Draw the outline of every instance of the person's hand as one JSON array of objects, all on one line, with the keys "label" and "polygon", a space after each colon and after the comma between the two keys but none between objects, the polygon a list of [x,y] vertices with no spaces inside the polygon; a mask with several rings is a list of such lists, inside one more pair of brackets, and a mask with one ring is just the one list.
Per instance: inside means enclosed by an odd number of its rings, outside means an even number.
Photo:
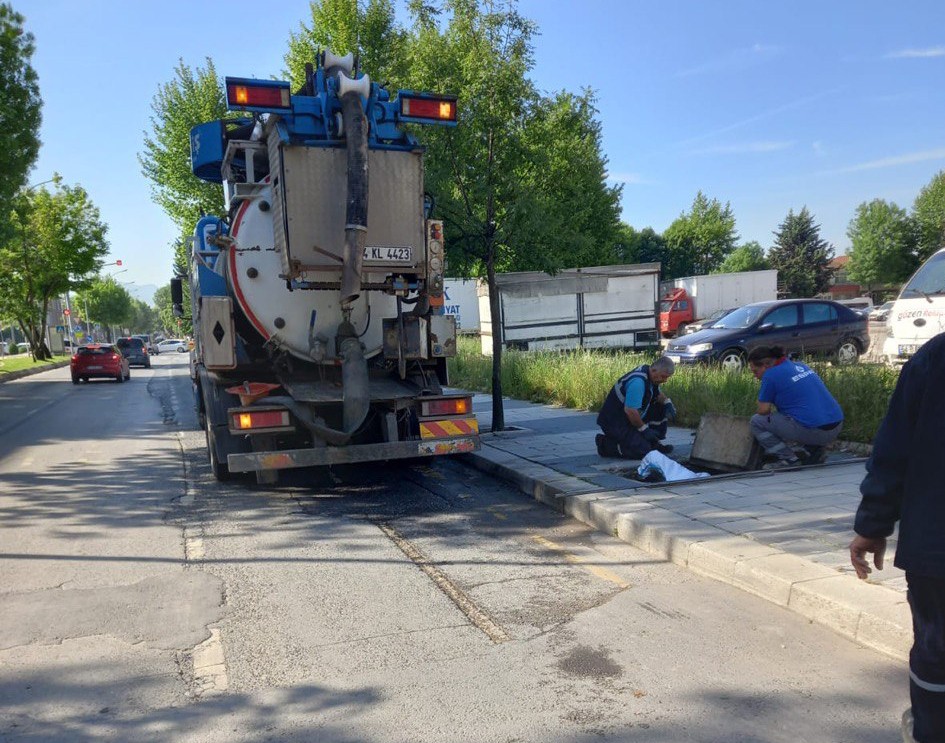
[{"label": "person's hand", "polygon": [[639,430],[646,441],[655,447],[660,443],[659,434],[653,429],[646,426]]},{"label": "person's hand", "polygon": [[849,545],[851,562],[859,579],[866,579],[872,571],[869,565],[866,555],[871,552],[874,556],[873,561],[877,570],[882,570],[887,541],[884,537],[868,538],[857,534]]},{"label": "person's hand", "polygon": [[675,407],[670,398],[666,398],[664,406],[666,418],[670,421],[675,422],[677,416],[677,412]]},{"label": "person's hand", "polygon": [[659,392],[657,396],[656,401],[657,402],[665,404],[665,403],[669,402],[669,398],[662,392]]}]

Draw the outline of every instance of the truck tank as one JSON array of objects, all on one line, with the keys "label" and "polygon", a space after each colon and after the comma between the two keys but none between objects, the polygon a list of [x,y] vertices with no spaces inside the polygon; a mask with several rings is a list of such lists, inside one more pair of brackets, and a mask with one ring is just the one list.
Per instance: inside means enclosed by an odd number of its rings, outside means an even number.
[{"label": "truck tank", "polygon": [[259,481],[272,482],[279,469],[468,452],[479,447],[478,428],[468,395],[445,394],[447,358],[455,354],[456,321],[444,312],[444,243],[442,222],[429,218],[423,183],[422,149],[402,128],[407,123],[456,125],[456,97],[401,91],[394,97],[357,70],[353,59],[324,52],[306,74],[306,84],[293,95],[285,82],[226,78],[228,106],[248,115],[199,125],[190,133],[194,175],[224,185],[226,215],[203,217],[196,227],[191,254],[190,283],[196,345],[192,373],[197,411],[206,430],[211,468],[220,480],[235,472],[255,472]]}]

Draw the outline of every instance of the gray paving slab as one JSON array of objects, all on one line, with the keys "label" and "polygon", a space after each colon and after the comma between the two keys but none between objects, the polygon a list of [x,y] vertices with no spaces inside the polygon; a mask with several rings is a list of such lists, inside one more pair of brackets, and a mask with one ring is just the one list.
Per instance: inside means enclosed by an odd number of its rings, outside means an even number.
[{"label": "gray paving slab", "polygon": [[[824,466],[784,471],[730,475],[683,483],[643,484],[631,478],[639,462],[599,458],[593,440],[598,430],[594,413],[508,400],[506,423],[522,430],[482,435],[482,451],[467,456],[473,465],[516,484],[526,494],[577,519],[677,563],[780,604],[857,641],[902,659],[907,657],[912,633],[902,573],[891,566],[896,540],[891,538],[885,571],[875,571],[867,583],[857,580],[849,564],[848,548],[865,462],[841,451]],[[671,427],[666,440],[674,444],[674,458],[684,459],[691,448],[693,430]],[[487,432],[491,411],[491,397],[477,394],[473,402],[482,430]]]}]

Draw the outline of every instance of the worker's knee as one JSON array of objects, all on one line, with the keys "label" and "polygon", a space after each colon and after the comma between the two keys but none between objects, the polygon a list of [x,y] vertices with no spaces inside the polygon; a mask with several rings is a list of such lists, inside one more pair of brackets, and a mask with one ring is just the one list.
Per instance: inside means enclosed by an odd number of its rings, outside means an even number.
[{"label": "worker's knee", "polygon": [[750,428],[753,433],[760,433],[769,430],[769,421],[768,416],[763,416],[759,414],[754,414],[750,420]]}]

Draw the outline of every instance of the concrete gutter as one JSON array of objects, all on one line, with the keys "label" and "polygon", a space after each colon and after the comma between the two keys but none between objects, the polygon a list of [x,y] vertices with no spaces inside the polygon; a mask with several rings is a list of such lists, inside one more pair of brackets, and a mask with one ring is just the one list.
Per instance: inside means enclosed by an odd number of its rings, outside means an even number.
[{"label": "concrete gutter", "polygon": [[[512,483],[525,494],[592,527],[661,558],[736,587],[791,610],[850,639],[901,660],[907,659],[912,640],[911,614],[903,592],[859,580],[852,576],[743,536],[739,536],[660,506],[660,500],[668,498],[666,485],[620,490],[604,489],[586,481],[530,461],[488,444],[492,434],[483,434],[481,451],[466,456],[475,468]],[[761,477],[770,477],[778,473],[756,473]],[[743,480],[752,474],[736,476]]]}]

